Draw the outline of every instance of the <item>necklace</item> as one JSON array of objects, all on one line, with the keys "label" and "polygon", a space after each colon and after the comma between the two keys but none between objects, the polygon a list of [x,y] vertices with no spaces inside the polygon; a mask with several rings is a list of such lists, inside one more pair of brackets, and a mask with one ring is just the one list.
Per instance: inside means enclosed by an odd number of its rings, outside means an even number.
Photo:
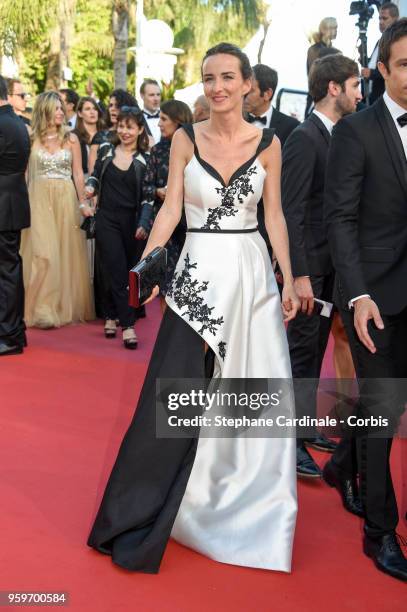
[{"label": "necklace", "polygon": [[58,137],[58,134],[54,134],[52,135],[48,135],[45,137],[49,140],[54,139]]}]

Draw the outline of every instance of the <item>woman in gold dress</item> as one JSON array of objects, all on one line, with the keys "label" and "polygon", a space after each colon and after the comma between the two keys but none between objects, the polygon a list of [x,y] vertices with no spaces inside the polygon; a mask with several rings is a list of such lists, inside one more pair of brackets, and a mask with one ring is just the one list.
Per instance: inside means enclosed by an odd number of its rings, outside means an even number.
[{"label": "woman in gold dress", "polygon": [[32,147],[29,164],[28,183],[31,211],[31,228],[22,232],[22,253],[24,268],[24,281],[26,292],[25,319],[28,327],[51,328],[95,318],[87,256],[85,233],[80,228],[81,221],[80,208],[85,216],[91,213],[85,204],[79,205],[77,193],[81,198],[84,193],[84,179],[82,170],[80,144],[77,137],[66,129],[63,103],[56,92],[46,92],[38,96],[33,110],[32,127]]}]

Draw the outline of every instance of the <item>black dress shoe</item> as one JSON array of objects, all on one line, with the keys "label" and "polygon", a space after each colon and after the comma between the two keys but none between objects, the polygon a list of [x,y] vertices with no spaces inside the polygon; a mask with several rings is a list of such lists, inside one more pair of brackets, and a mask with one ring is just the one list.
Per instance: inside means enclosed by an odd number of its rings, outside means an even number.
[{"label": "black dress shoe", "polygon": [[388,574],[393,577],[407,582],[407,560],[404,556],[399,544],[397,535],[393,532],[377,538],[372,538],[364,534],[363,549],[365,554],[373,560],[377,568],[381,571]]},{"label": "black dress shoe", "polygon": [[10,355],[19,354],[23,353],[23,347],[19,345],[11,344],[6,343],[8,342],[0,341],[0,356],[5,356]]},{"label": "black dress shoe", "polygon": [[364,517],[364,514],[361,501],[358,495],[358,490],[357,483],[355,478],[343,478],[339,477],[338,473],[335,469],[330,461],[328,461],[323,468],[323,478],[328,485],[337,489],[341,496],[344,507],[347,511],[360,517]]},{"label": "black dress shoe", "polygon": [[322,434],[319,434],[313,438],[308,439],[304,440],[305,444],[317,450],[330,453],[333,453],[336,449],[338,445],[337,443],[329,439]]},{"label": "black dress shoe", "polygon": [[314,478],[321,478],[321,470],[304,446],[300,445],[302,446],[297,446],[297,475],[301,477]]}]

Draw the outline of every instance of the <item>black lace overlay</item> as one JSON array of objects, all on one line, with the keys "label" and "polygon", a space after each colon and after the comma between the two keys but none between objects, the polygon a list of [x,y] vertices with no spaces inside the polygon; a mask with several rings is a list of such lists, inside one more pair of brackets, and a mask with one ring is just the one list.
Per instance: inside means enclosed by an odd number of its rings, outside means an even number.
[{"label": "black lace overlay", "polygon": [[220,223],[223,217],[235,216],[239,210],[235,205],[235,197],[241,205],[244,201],[244,197],[247,197],[250,193],[254,193],[253,187],[250,181],[250,177],[254,174],[257,174],[257,170],[254,165],[243,174],[234,180],[227,186],[219,188],[215,188],[217,192],[221,195],[221,204],[215,208],[209,208],[209,213],[205,223],[201,229],[221,230]]},{"label": "black lace overlay", "polygon": [[221,340],[218,344],[218,348],[220,357],[224,360],[226,355],[226,351],[225,346],[226,348],[226,342],[222,341]]},{"label": "black lace overlay", "polygon": [[209,307],[205,302],[201,294],[207,290],[209,281],[200,281],[192,277],[191,270],[197,269],[197,263],[191,263],[188,252],[184,259],[184,268],[179,272],[175,272],[170,285],[167,291],[167,295],[172,298],[179,309],[186,309],[181,314],[188,317],[190,321],[197,321],[203,325],[198,332],[201,335],[206,329],[215,336],[219,327],[224,321],[223,316],[216,318],[211,316],[214,307]]}]

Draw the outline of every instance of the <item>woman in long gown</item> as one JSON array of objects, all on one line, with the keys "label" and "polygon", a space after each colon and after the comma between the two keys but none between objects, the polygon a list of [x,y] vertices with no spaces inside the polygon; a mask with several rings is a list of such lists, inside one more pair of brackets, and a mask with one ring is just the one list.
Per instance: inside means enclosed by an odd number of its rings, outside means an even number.
[{"label": "woman in long gown", "polygon": [[24,265],[25,303],[25,320],[28,327],[50,328],[93,319],[94,312],[85,235],[80,228],[81,218],[77,193],[82,196],[84,188],[80,146],[77,136],[69,132],[65,124],[65,115],[62,100],[56,92],[46,92],[39,95],[34,106],[32,124],[32,146],[29,164],[28,186],[31,212],[31,227],[23,232],[21,251]]},{"label": "woman in long gown", "polygon": [[130,570],[157,573],[169,536],[219,562],[290,572],[297,506],[296,499],[295,440],[291,438],[210,437],[197,439],[156,437],[156,379],[205,378],[205,362],[211,355],[214,363],[213,376],[220,378],[291,378],[291,369],[279,294],[265,243],[257,230],[257,204],[263,194],[267,229],[284,277],[283,310],[288,321],[295,316],[300,304],[293,288],[286,226],[280,203],[281,150],[272,130],[260,131],[242,119],[243,98],[251,88],[249,59],[236,46],[223,43],[206,52],[202,68],[204,88],[211,110],[210,120],[177,131],[173,139],[167,195],[154,224],[145,252],[165,244],[181,218],[183,199],[188,226],[187,237],[166,300],[168,305],[158,335],[134,418],[124,438],[87,544],[110,556],[115,563]]}]

